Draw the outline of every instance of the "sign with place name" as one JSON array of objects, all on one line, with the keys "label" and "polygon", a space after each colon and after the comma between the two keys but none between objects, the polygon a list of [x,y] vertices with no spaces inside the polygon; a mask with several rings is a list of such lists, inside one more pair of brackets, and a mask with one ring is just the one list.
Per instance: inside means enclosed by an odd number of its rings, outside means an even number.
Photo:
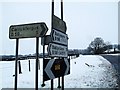
[{"label": "sign with place name", "polygon": [[66,75],[70,74],[70,59],[65,58],[63,59],[44,59],[43,62],[43,70],[44,68],[43,73],[43,81],[51,80],[52,79]]},{"label": "sign with place name", "polygon": [[65,34],[61,32],[54,29],[53,29],[51,33],[52,41],[52,42],[65,45],[67,46],[68,44],[68,38],[67,34]]},{"label": "sign with place name", "polygon": [[56,29],[64,33],[66,33],[66,28],[67,30],[66,23],[64,21],[57,17],[58,16],[53,15],[53,29]]},{"label": "sign with place name", "polygon": [[45,23],[41,22],[43,23],[33,23],[29,24],[15,25],[11,25],[9,29],[9,37],[10,39],[23,38],[28,38],[37,37],[41,37],[45,35],[47,33],[48,29]]},{"label": "sign with place name", "polygon": [[51,57],[67,57],[68,55],[68,47],[66,46],[61,45],[53,43],[50,43],[48,46],[48,55]]}]

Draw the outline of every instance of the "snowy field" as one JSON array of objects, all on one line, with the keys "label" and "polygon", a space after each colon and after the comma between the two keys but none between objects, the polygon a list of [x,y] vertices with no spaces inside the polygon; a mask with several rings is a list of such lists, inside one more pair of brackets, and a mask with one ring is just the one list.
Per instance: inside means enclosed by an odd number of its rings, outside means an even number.
[{"label": "snowy field", "polygon": [[[81,56],[75,59],[71,59],[70,64],[71,62],[70,69],[71,67],[70,74],[70,75],[65,76],[65,85],[64,83],[65,88],[115,88],[118,86],[117,81],[117,76],[115,71],[111,64],[106,59],[101,56],[89,55],[79,55]],[[34,88],[35,86],[34,81],[35,83],[35,60],[33,59],[31,59],[31,72],[29,72],[28,64],[28,60],[22,60],[21,62],[22,72],[23,73],[18,75],[18,88]],[[0,63],[0,75],[3,75],[1,76],[0,77],[0,89],[3,88],[14,88],[14,78],[13,76],[15,72],[14,67],[15,62],[13,61],[3,61],[1,62]],[[40,59],[40,63],[39,78],[39,88],[43,88],[41,87],[42,81],[42,59]],[[44,88],[50,88],[50,81],[46,81],[45,84],[46,84]],[[57,79],[54,79],[54,88],[57,88]]]}]

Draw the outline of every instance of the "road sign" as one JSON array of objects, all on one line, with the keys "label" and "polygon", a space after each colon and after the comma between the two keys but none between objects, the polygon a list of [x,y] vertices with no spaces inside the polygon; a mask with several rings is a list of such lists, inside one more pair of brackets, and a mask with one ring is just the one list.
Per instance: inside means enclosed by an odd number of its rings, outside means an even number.
[{"label": "road sign", "polygon": [[55,29],[59,30],[64,33],[66,33],[66,28],[67,30],[66,23],[64,21],[57,17],[58,16],[53,15],[53,29]]},{"label": "road sign", "polygon": [[41,37],[45,35],[48,30],[48,29],[45,23],[30,23],[32,24],[28,24],[16,25],[11,25],[9,29],[9,37],[10,39],[23,38],[28,38],[37,37]]},{"label": "road sign", "polygon": [[52,41],[52,42],[65,45],[67,46],[68,44],[68,38],[67,34],[65,34],[61,32],[54,29],[53,29],[51,33]]},{"label": "road sign", "polygon": [[51,57],[67,57],[68,55],[68,47],[66,46],[61,45],[53,43],[50,43],[48,46],[48,55]]},{"label": "road sign", "polygon": [[70,74],[70,59],[64,58],[66,59],[50,59],[52,60],[48,59],[44,59],[43,64],[43,70],[44,68],[43,75],[43,80],[45,81],[53,79],[59,77]]},{"label": "road sign", "polygon": [[51,43],[51,36],[50,35],[46,35],[43,37],[41,37],[41,45],[49,45],[47,44]]}]

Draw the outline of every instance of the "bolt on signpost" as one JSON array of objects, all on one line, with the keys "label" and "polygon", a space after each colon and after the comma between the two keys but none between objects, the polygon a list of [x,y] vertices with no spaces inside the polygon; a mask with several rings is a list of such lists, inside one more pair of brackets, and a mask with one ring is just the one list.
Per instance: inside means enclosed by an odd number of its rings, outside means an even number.
[{"label": "bolt on signpost", "polygon": [[45,36],[46,32],[47,34],[48,29],[45,23],[41,22],[43,23],[33,23],[29,24],[15,25],[11,25],[9,29],[9,38],[12,39],[16,39],[16,53],[15,68],[15,88],[13,89],[17,90],[17,69],[18,55],[18,51],[19,39],[22,38],[31,38],[36,37],[36,64],[35,79],[35,90],[38,90],[38,67],[39,53],[39,37],[41,37]]}]

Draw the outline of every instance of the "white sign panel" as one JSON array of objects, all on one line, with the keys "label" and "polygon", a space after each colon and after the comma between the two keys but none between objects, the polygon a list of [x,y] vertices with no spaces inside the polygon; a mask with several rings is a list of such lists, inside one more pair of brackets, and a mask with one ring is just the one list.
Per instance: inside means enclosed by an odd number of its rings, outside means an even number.
[{"label": "white sign panel", "polygon": [[54,57],[67,57],[68,55],[68,47],[67,46],[57,45],[59,44],[50,43],[48,47],[48,52],[49,56]]},{"label": "white sign panel", "polygon": [[44,36],[48,30],[48,29],[45,23],[32,23],[30,24],[16,25],[11,25],[9,29],[9,37],[10,39],[23,38],[28,38],[37,37]]},{"label": "white sign panel", "polygon": [[52,42],[59,43],[57,44],[62,44],[67,46],[68,44],[68,39],[67,34],[65,34],[61,32],[54,29],[53,29],[51,33],[52,38]]}]

